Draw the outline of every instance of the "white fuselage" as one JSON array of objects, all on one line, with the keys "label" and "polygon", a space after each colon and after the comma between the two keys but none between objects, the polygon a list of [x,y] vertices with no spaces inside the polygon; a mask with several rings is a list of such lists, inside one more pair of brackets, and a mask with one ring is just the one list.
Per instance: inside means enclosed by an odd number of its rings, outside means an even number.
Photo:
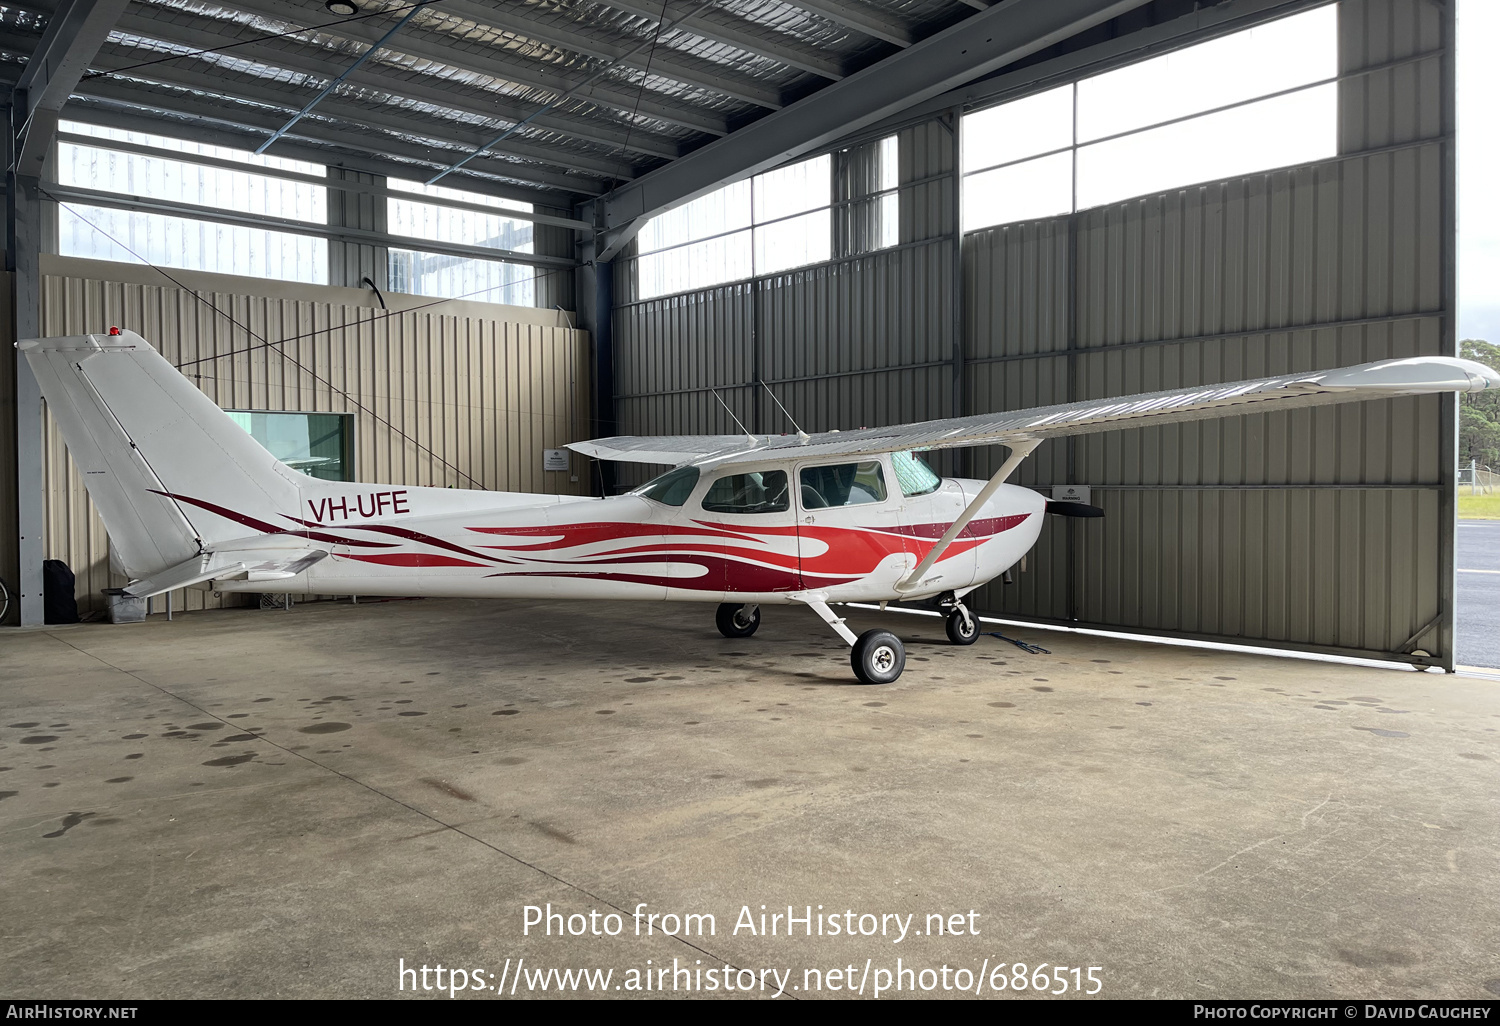
[{"label": "white fuselage", "polygon": [[[220,553],[262,554],[269,545],[289,549],[325,549],[330,555],[287,581],[223,580],[212,583],[217,590],[395,596],[643,599],[712,602],[786,603],[812,593],[832,602],[913,599],[946,593],[962,594],[1002,574],[1033,546],[1041,528],[1046,499],[1030,489],[1002,485],[919,580],[902,593],[896,588],[978,493],[984,482],[947,478],[926,494],[905,496],[896,485],[886,457],[880,462],[889,486],[884,497],[829,507],[806,485],[783,492],[783,507],[740,512],[709,500],[711,492],[747,476],[782,474],[794,482],[803,465],[786,461],[705,471],[690,492],[667,503],[638,493],[602,499],[370,485],[337,485],[308,478],[301,490],[301,517],[273,533],[265,532],[219,547]],[[192,496],[175,496],[192,509]],[[221,517],[234,511],[206,510]]]}]

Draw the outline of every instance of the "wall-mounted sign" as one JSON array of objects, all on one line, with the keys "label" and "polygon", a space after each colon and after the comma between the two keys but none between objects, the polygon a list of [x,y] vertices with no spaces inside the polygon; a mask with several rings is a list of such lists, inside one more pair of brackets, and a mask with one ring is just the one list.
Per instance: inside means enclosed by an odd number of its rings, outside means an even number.
[{"label": "wall-mounted sign", "polygon": [[544,449],[544,471],[566,471],[570,469],[569,456],[569,449]]},{"label": "wall-mounted sign", "polygon": [[1091,487],[1086,485],[1061,485],[1052,487],[1052,501],[1067,502],[1075,502],[1085,504],[1090,504]]}]

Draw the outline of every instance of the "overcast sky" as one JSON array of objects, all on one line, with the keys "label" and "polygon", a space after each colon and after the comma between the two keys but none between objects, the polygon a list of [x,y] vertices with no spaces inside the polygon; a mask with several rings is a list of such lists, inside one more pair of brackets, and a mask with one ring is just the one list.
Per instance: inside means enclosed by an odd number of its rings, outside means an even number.
[{"label": "overcast sky", "polygon": [[1458,15],[1458,164],[1459,186],[1458,231],[1459,289],[1459,338],[1479,338],[1500,344],[1500,84],[1500,66],[1494,49],[1500,41],[1500,4],[1494,0],[1460,0]]}]

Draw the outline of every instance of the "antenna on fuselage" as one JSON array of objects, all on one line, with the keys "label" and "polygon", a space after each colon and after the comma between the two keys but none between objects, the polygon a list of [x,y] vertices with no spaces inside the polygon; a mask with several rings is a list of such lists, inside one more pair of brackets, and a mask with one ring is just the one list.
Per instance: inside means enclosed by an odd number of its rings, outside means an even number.
[{"label": "antenna on fuselage", "polygon": [[804,442],[808,441],[810,437],[806,432],[802,430],[795,420],[776,396],[765,381],[761,379],[760,383],[767,392],[786,418],[792,425],[796,431],[798,438]]},{"label": "antenna on fuselage", "polygon": [[729,414],[741,431],[745,433],[752,444],[757,444],[757,440],[754,435],[747,430],[743,424],[728,405],[719,394],[716,389],[709,389],[715,397]]}]

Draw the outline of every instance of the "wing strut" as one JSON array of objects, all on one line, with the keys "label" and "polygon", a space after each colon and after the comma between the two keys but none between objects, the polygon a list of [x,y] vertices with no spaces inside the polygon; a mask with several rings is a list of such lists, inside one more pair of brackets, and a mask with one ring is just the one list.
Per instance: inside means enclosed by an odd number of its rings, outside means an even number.
[{"label": "wing strut", "polygon": [[1041,439],[1025,438],[1012,442],[1009,455],[1000,467],[952,525],[946,530],[936,544],[909,574],[894,586],[898,593],[914,590],[920,583],[922,577],[964,529],[999,487],[1040,443]]}]

